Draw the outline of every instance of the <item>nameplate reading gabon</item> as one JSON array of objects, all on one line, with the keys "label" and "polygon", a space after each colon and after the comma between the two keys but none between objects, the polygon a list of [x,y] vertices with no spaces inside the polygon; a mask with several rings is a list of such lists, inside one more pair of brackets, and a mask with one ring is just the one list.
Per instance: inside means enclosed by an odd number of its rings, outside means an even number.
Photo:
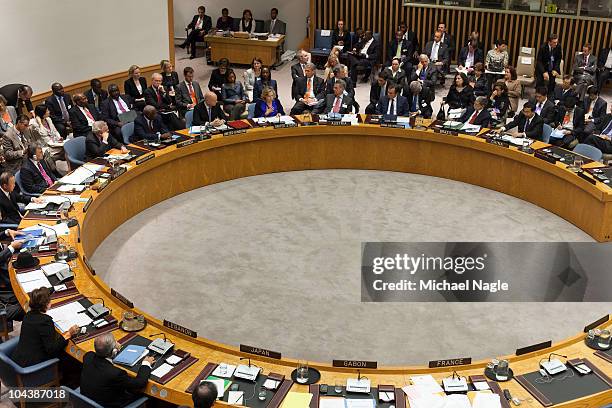
[{"label": "nameplate reading gabon", "polygon": [[471,364],[472,360],[471,358],[458,358],[454,359],[438,360],[429,361],[429,368],[449,367],[452,366],[468,365]]},{"label": "nameplate reading gabon", "polygon": [[246,353],[252,354],[275,359],[281,359],[281,353],[279,352],[269,350],[261,348],[246,345],[240,344],[240,351]]},{"label": "nameplate reading gabon", "polygon": [[193,338],[197,338],[197,332],[169,321],[165,320],[163,322],[163,326]]},{"label": "nameplate reading gabon", "polygon": [[331,364],[335,367],[353,368],[358,369],[364,368],[371,369],[377,369],[377,362],[375,361],[348,360],[333,360]]}]

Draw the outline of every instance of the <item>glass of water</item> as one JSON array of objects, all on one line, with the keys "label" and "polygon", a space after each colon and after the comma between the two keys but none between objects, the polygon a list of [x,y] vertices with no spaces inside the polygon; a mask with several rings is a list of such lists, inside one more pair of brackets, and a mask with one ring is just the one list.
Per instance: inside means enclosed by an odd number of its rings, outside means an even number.
[{"label": "glass of water", "polygon": [[338,382],[334,384],[334,390],[336,394],[340,394],[342,391],[342,384]]},{"label": "glass of water", "polygon": [[299,362],[298,364],[296,380],[298,383],[303,384],[307,383],[309,379],[309,375],[308,364],[305,362]]},{"label": "glass of water", "polygon": [[225,377],[227,374],[227,368],[228,368],[226,363],[220,363],[219,366],[219,372],[220,376]]},{"label": "glass of water", "polygon": [[575,167],[575,171],[579,171],[581,170],[584,163],[583,158],[580,156],[575,156],[574,158],[573,165],[574,169]]},{"label": "glass of water", "polygon": [[267,393],[265,389],[261,388],[258,394],[258,399],[262,401],[264,401],[266,399]]},{"label": "glass of water", "polygon": [[601,330],[598,341],[598,345],[603,348],[609,348],[611,344],[611,332],[608,330]]}]

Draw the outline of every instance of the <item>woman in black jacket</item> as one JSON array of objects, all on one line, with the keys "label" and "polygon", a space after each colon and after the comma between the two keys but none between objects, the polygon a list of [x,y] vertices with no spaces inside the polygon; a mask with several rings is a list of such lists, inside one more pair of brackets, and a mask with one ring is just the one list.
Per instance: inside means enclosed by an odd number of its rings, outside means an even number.
[{"label": "woman in black jacket", "polygon": [[56,332],[52,318],[46,313],[50,305],[51,292],[48,288],[43,287],[34,290],[30,293],[29,310],[25,315],[23,319],[19,341],[13,353],[12,357],[13,361],[23,367],[34,365],[59,356],[68,343],[68,339],[75,335],[79,332],[79,327],[75,325],[70,328],[67,332],[61,335]]},{"label": "woman in black jacket", "polygon": [[463,73],[457,73],[455,77],[454,81],[450,88],[446,98],[446,102],[450,107],[452,109],[465,109],[472,105],[475,99],[473,88],[469,85],[467,76]]},{"label": "woman in black jacket", "polygon": [[494,86],[494,89],[490,98],[489,107],[493,109],[495,116],[496,121],[500,122],[506,120],[508,111],[510,108],[510,101],[508,95],[508,89],[505,83],[501,81],[497,81]]},{"label": "woman in black jacket", "polygon": [[132,65],[128,71],[128,79],[124,83],[124,90],[125,94],[129,95],[134,101],[134,107],[139,110],[143,109],[145,105],[145,99],[143,94],[147,87],[147,82],[145,78],[141,76],[141,72],[140,67],[136,65]]}]

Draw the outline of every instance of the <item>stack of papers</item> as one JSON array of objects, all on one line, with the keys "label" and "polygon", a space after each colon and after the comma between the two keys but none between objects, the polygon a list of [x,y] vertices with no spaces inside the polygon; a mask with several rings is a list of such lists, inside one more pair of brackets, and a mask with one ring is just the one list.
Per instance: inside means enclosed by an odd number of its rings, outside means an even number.
[{"label": "stack of papers", "polygon": [[461,128],[461,130],[466,132],[475,133],[479,132],[481,130],[481,126],[467,123],[465,123]]},{"label": "stack of papers", "polygon": [[174,367],[171,365],[164,362],[163,364],[162,364],[157,368],[151,372],[151,375],[157,377],[157,378],[161,378],[171,371]]},{"label": "stack of papers", "polygon": [[[217,367],[213,372],[212,375],[221,378],[231,378],[231,377],[236,369],[236,366],[234,365],[224,363],[220,363]],[[222,372],[222,366],[224,366],[225,370],[225,371],[224,375]]]},{"label": "stack of papers", "polygon": [[65,184],[58,187],[58,191],[63,192],[69,192],[73,191],[82,192],[86,187],[85,185],[75,184]]},{"label": "stack of papers", "polygon": [[119,353],[113,360],[114,363],[125,365],[131,367],[135,365],[143,358],[148,354],[148,350],[146,347],[137,345],[129,345]]},{"label": "stack of papers", "polygon": [[132,157],[130,153],[126,153],[124,154],[110,154],[105,157],[108,160],[128,160]]},{"label": "stack of papers", "polygon": [[272,117],[265,117],[255,118],[253,119],[256,123],[261,124],[269,123],[273,124],[277,123],[278,124],[290,124],[295,123],[293,118],[291,116],[285,115],[284,116]]},{"label": "stack of papers", "polygon": [[58,180],[61,184],[74,184],[78,185],[82,183],[89,178],[95,177],[95,173],[103,169],[105,167],[102,165],[97,165],[89,163],[86,163],[67,175]]},{"label": "stack of papers", "polygon": [[346,408],[345,402],[345,398],[337,397],[321,397],[319,401],[319,408]]},{"label": "stack of papers", "polygon": [[411,376],[410,379],[414,385],[421,386],[425,390],[430,393],[438,393],[443,392],[443,390],[439,383],[430,375],[423,375],[419,376]]},{"label": "stack of papers", "polygon": [[231,381],[226,379],[218,378],[214,376],[208,376],[205,381],[215,384],[218,394],[218,399],[221,400],[227,389],[231,384]]},{"label": "stack of papers", "polygon": [[281,404],[279,408],[309,408],[311,399],[313,395],[309,393],[289,392]]},{"label": "stack of papers", "polygon": [[477,393],[474,399],[472,404],[473,408],[501,408],[500,396],[496,394],[488,393]]},{"label": "stack of papers", "polygon": [[88,326],[92,321],[91,317],[86,313],[86,309],[77,301],[76,301],[48,310],[46,313],[51,316],[56,326],[62,333],[67,331],[71,326],[76,325],[80,327]]},{"label": "stack of papers", "polygon": [[515,137],[514,136],[505,134],[506,135],[502,135],[501,139],[510,143],[514,145],[521,146],[525,145],[525,141],[527,141],[530,146],[533,142],[533,140],[527,138],[523,138]]},{"label": "stack of papers", "polygon": [[449,115],[447,115],[449,119],[457,119],[461,117],[465,112],[465,109],[457,108],[459,109],[449,109],[448,114]]},{"label": "stack of papers", "polygon": [[39,269],[34,271],[25,273],[15,274],[17,279],[24,292],[29,293],[34,290],[43,287],[51,288],[52,286],[42,270]]},{"label": "stack of papers", "polygon": [[55,275],[58,273],[62,271],[69,270],[70,268],[68,264],[67,263],[59,262],[56,262],[41,266],[41,270],[43,271],[46,276],[50,276]]},{"label": "stack of papers", "polygon": [[463,122],[451,121],[447,121],[443,123],[443,127],[451,129],[455,129],[457,130],[463,127]]}]

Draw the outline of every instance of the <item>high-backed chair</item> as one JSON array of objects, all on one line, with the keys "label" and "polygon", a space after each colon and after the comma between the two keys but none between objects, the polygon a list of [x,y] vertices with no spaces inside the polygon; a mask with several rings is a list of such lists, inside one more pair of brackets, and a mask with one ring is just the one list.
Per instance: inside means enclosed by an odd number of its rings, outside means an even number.
[{"label": "high-backed chair", "polygon": [[589,158],[595,161],[601,161],[603,154],[599,149],[593,146],[579,143],[574,147],[573,152]]},{"label": "high-backed chair", "polygon": [[[80,387],[74,390],[71,389],[65,386],[62,386],[61,389],[67,392],[70,403],[73,408],[104,408],[103,406],[97,403],[89,398],[85,396],[80,393]],[[124,408],[136,408],[145,406],[149,397],[143,396],[123,407]]]},{"label": "high-backed chair", "polygon": [[[332,36],[330,30],[326,30],[316,29],[314,39],[314,47],[310,49],[311,56],[314,58],[325,59],[330,55],[332,46]],[[329,35],[322,35],[323,30],[329,32]]]},{"label": "high-backed chair", "polygon": [[9,335],[13,330],[13,321],[8,319],[6,314],[6,310],[7,309],[4,308],[0,309],[0,338],[4,341],[8,341],[9,339]]},{"label": "high-backed chair", "polygon": [[555,78],[555,83],[561,85],[562,85],[563,81],[564,69],[564,61],[563,58],[560,62],[560,69],[559,76]]},{"label": "high-backed chair", "polygon": [[66,160],[69,164],[70,170],[73,170],[85,163],[86,149],[86,138],[82,136],[67,140],[64,144],[64,149],[66,157]]},{"label": "high-backed chair", "polygon": [[534,87],[536,82],[535,77],[535,48],[521,47],[518,58],[516,68],[518,81],[521,85],[521,97],[524,98],[526,87]]},{"label": "high-backed chair", "polygon": [[543,126],[543,130],[542,141],[545,143],[549,143],[550,138],[550,134],[551,136],[553,130],[551,126],[545,123]]},{"label": "high-backed chair", "polygon": [[186,128],[188,128],[188,129],[192,126],[193,118],[193,110],[190,110],[185,113]]},{"label": "high-backed chair", "polygon": [[130,144],[130,139],[131,137],[134,133],[134,122],[130,122],[125,124],[121,127],[121,132],[123,140],[123,141],[125,145]]},{"label": "high-backed chair", "polygon": [[[55,387],[59,386],[58,364],[59,359],[55,358],[27,367],[22,367],[17,364],[10,358],[20,339],[16,337],[0,344],[0,379],[5,386],[12,387],[32,387],[36,388],[47,387]],[[24,401],[20,401],[19,406],[23,408],[26,406]]]},{"label": "high-backed chair", "polygon": [[18,187],[22,194],[23,194],[30,197],[37,197],[41,195],[39,194],[27,191],[24,187],[20,176],[20,170],[15,173],[15,180]]}]

